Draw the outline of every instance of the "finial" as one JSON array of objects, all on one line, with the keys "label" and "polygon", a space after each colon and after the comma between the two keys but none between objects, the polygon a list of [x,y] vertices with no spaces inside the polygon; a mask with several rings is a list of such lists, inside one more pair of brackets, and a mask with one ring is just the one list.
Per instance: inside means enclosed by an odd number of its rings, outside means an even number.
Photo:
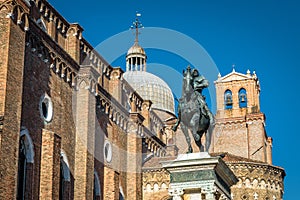
[{"label": "finial", "polygon": [[221,78],[221,75],[219,71],[218,76],[218,78]]},{"label": "finial", "polygon": [[136,12],[136,17],[135,21],[134,21],[132,26],[129,28],[134,29],[135,29],[135,43],[139,43],[138,42],[139,28],[143,28],[143,26],[139,20],[139,17],[141,17],[141,14],[138,12]]},{"label": "finial", "polygon": [[232,72],[235,72],[235,64],[233,64],[232,67]]},{"label": "finial", "polygon": [[250,70],[248,69],[247,71],[247,75],[250,75]]}]

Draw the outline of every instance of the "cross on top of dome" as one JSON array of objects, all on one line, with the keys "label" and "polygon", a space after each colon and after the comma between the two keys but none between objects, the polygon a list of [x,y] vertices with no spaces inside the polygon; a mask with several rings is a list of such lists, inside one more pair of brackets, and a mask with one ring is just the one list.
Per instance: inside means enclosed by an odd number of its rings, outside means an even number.
[{"label": "cross on top of dome", "polygon": [[131,29],[135,29],[135,40],[133,46],[128,50],[126,58],[126,71],[146,71],[146,61],[147,57],[145,51],[138,43],[138,36],[140,32],[139,31],[140,28],[143,28],[143,26],[140,21],[139,18],[141,15],[140,13],[136,13],[136,18],[131,27]]},{"label": "cross on top of dome", "polygon": [[137,12],[136,13],[136,17],[135,21],[134,21],[132,26],[129,28],[134,29],[135,29],[135,43],[138,43],[138,39],[139,31],[140,28],[143,28],[143,26],[141,22],[139,21],[139,17],[141,17],[141,14]]}]

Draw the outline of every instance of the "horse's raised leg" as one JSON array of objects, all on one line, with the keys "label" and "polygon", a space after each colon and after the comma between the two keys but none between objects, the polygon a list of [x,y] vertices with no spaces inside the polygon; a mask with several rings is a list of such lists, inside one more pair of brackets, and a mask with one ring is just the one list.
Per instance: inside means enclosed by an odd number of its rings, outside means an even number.
[{"label": "horse's raised leg", "polygon": [[182,122],[181,124],[181,128],[183,133],[184,133],[186,140],[186,141],[188,145],[188,152],[186,153],[192,153],[193,151],[191,144],[191,140],[189,134],[188,129]]}]

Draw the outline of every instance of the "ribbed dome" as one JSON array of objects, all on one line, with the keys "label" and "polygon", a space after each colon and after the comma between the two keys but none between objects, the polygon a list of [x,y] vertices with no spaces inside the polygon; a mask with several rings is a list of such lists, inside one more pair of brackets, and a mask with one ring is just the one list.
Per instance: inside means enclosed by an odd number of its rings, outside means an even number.
[{"label": "ribbed dome", "polygon": [[171,90],[169,87],[163,80],[156,76],[152,74],[145,71],[128,71],[123,74],[124,79],[134,88],[143,99],[152,101],[152,108],[160,109],[166,111],[168,111],[174,114],[174,98]]},{"label": "ribbed dome", "polygon": [[127,56],[133,54],[141,54],[145,55],[145,51],[136,41],[133,46],[128,50],[127,55]]}]

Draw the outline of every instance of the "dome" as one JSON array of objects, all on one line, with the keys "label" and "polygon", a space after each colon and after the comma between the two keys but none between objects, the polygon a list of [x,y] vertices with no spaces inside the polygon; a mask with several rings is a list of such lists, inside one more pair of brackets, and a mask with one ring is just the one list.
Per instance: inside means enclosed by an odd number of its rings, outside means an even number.
[{"label": "dome", "polygon": [[174,98],[171,90],[169,87],[163,80],[156,76],[152,74],[145,71],[128,71],[123,74],[123,78],[132,86],[143,99],[152,101],[152,108],[170,112],[174,114],[175,113],[174,108]]},{"label": "dome", "polygon": [[145,51],[136,41],[133,46],[128,50],[127,55],[128,56],[134,54],[140,54],[145,55]]}]

